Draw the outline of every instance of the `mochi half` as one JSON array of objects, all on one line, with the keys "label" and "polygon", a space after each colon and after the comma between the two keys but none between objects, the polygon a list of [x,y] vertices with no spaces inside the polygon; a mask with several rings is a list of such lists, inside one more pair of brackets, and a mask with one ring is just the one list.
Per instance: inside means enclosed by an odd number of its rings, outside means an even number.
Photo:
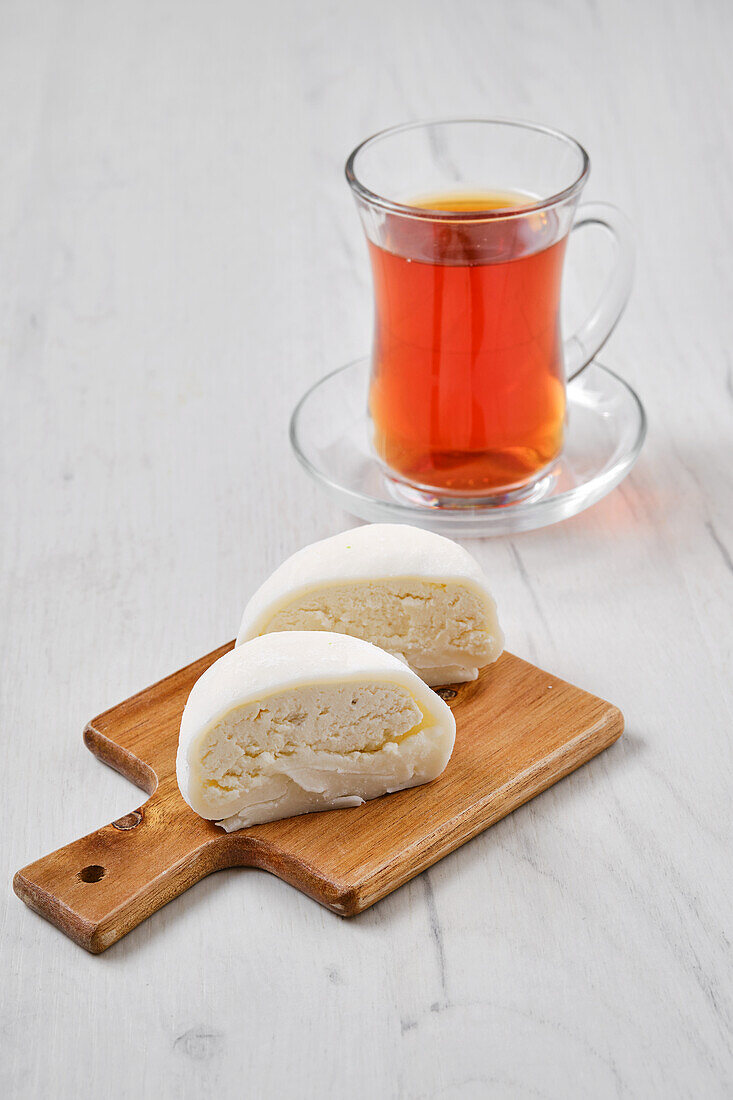
[{"label": "mochi half", "polygon": [[236,645],[263,634],[294,630],[335,631],[367,640],[404,660],[429,686],[475,680],[480,668],[495,661],[503,651],[504,637],[498,622],[496,605],[480,566],[469,552],[448,538],[408,525],[377,524],[361,526],[307,546],[286,560],[254,593],[244,612]]},{"label": "mochi half", "polygon": [[308,812],[355,806],[372,798],[430,781],[443,771],[452,753],[456,725],[449,707],[400,660],[363,640],[334,633],[292,631],[265,635],[244,643],[217,660],[193,686],[181,720],[177,765],[178,784],[185,801],[202,817],[214,820],[227,831]]}]

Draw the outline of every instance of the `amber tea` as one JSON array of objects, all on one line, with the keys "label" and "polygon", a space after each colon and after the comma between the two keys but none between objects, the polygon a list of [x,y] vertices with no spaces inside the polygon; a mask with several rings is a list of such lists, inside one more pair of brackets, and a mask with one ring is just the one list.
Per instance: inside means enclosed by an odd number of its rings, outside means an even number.
[{"label": "amber tea", "polygon": [[[469,495],[505,492],[527,483],[554,460],[562,449],[565,406],[563,357],[559,315],[560,286],[566,238],[558,238],[552,212],[540,211],[518,218],[443,222],[387,215],[382,244],[369,243],[375,290],[375,326],[370,404],[376,451],[389,468],[413,484]],[[527,195],[490,192],[432,196],[415,200],[410,205],[418,209],[460,212],[515,210],[536,201]]]}]

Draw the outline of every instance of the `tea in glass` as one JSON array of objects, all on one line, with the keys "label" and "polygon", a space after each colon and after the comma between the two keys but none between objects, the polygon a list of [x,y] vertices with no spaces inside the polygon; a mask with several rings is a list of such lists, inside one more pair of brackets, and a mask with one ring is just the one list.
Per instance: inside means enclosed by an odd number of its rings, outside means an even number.
[{"label": "tea in glass", "polygon": [[[559,301],[566,237],[556,239],[551,215],[540,211],[525,219],[497,219],[490,223],[453,221],[445,223],[387,215],[381,243],[368,242],[376,296],[370,411],[374,425],[374,446],[381,459],[393,471],[415,485],[474,495],[507,491],[525,484],[552,463],[562,450],[565,400]],[[495,193],[449,194],[414,199],[414,208],[456,212],[518,209],[536,200],[531,196]]]}]

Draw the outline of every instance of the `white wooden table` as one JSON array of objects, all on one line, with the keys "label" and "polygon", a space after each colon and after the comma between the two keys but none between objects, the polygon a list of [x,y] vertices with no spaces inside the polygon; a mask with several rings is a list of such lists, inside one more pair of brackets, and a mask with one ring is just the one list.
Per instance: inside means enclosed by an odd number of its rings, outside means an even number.
[{"label": "white wooden table", "polygon": [[[718,2],[374,2],[369,4],[175,0],[4,1],[0,6],[0,353],[2,364],[2,826],[0,916],[0,1093],[20,1097],[594,1097],[722,1097],[731,1095],[731,820],[733,676],[733,281],[732,6]],[[285,556],[307,542],[352,525],[307,480],[287,448],[289,410],[308,383],[368,348],[371,304],[366,254],[341,165],[356,140],[385,125],[414,117],[459,114],[523,116],[559,126],[585,142],[595,165],[587,196],[617,202],[639,232],[639,270],[632,305],[602,359],[638,387],[650,413],[650,438],[633,476],[604,502],[569,523],[528,535],[471,543],[497,590],[510,648],[622,706],[629,730],[617,746],[357,919],[345,923],[266,873],[236,869],[206,879],[98,959],[89,956],[24,907],[10,891],[15,868],[133,809],[141,796],[84,750],[80,734],[87,718],[234,635],[247,594]]]}]

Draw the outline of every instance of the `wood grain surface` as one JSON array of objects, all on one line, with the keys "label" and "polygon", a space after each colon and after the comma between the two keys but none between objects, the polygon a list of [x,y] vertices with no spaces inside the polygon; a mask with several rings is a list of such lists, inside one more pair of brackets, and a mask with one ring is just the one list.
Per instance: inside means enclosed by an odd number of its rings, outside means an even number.
[{"label": "wood grain surface", "polygon": [[29,865],[15,875],[14,888],[21,899],[91,953],[100,953],[149,916],[212,871],[242,864],[269,870],[341,916],[355,916],[609,746],[623,733],[623,719],[618,709],[506,652],[473,683],[444,688],[441,693],[455,713],[457,732],[454,752],[446,771],[432,783],[367,802],[362,807],[299,816],[228,834],[194,813],[183,800],[176,784],[175,761],[181,713],[193,684],[208,666],[233,646],[231,642],[94,719],[85,729],[84,740],[94,754],[151,794],[145,804],[119,820]]}]

